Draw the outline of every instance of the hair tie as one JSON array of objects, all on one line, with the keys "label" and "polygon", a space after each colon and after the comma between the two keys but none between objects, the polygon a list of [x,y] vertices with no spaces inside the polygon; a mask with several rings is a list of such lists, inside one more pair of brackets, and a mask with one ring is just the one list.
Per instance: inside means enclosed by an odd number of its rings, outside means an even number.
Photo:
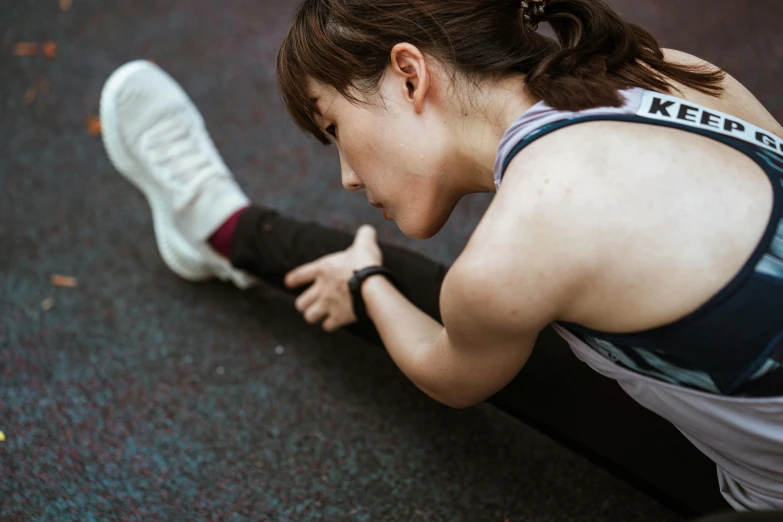
[{"label": "hair tie", "polygon": [[524,23],[531,26],[533,30],[537,30],[540,23],[546,21],[545,7],[547,0],[522,0],[520,6],[522,10]]}]

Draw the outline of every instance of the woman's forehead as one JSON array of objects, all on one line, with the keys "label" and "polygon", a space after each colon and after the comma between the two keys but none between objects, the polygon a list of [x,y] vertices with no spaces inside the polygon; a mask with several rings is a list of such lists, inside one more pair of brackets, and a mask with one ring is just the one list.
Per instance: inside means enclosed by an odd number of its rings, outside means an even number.
[{"label": "woman's forehead", "polygon": [[339,95],[336,89],[330,86],[323,84],[312,79],[308,79],[307,88],[311,102],[317,113],[322,114],[328,111],[329,109],[334,103]]}]

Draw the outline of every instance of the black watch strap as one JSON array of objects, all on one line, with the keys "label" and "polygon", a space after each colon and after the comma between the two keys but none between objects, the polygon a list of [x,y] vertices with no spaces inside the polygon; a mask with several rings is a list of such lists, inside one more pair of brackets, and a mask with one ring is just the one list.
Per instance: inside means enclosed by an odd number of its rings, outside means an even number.
[{"label": "black watch strap", "polygon": [[353,277],[349,280],[348,285],[352,296],[353,308],[355,315],[359,321],[369,319],[366,310],[361,292],[362,285],[367,278],[376,275],[382,275],[388,279],[395,287],[398,287],[396,280],[390,271],[384,267],[380,266],[371,266],[354,272]]}]

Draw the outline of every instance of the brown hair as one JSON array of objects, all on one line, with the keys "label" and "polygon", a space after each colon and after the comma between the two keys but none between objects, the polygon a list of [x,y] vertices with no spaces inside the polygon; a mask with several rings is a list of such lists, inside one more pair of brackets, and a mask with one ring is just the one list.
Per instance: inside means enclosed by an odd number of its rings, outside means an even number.
[{"label": "brown hair", "polygon": [[314,121],[315,108],[307,88],[309,79],[331,86],[348,99],[358,103],[355,92],[369,93],[378,85],[389,62],[392,48],[400,42],[411,43],[452,70],[474,80],[524,74],[528,92],[556,109],[573,111],[602,106],[620,106],[622,102],[618,89],[640,87],[662,92],[672,92],[671,80],[711,95],[720,95],[725,74],[721,70],[667,63],[656,39],[644,29],[623,19],[601,0],[549,0],[546,5],[546,19],[557,37],[557,41],[536,32],[523,18],[519,0],[303,0],[294,15],[280,49],[277,65],[278,81],[282,96],[296,123],[324,143],[330,142]]}]

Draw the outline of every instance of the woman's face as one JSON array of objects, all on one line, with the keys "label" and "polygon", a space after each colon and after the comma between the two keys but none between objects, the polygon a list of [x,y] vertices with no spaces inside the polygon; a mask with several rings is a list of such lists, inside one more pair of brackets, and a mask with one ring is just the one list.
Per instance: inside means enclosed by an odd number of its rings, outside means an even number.
[{"label": "woman's face", "polygon": [[420,78],[407,82],[398,74],[385,74],[378,91],[371,99],[360,96],[361,104],[349,101],[334,89],[311,81],[310,90],[321,116],[316,122],[335,143],[339,152],[343,186],[352,191],[364,189],[368,200],[382,211],[387,219],[394,220],[405,235],[417,239],[429,238],[441,229],[462,195],[454,184],[454,179],[458,179],[457,146],[448,125],[449,117],[433,96],[431,85],[425,99],[416,101],[417,90],[425,86]]}]

